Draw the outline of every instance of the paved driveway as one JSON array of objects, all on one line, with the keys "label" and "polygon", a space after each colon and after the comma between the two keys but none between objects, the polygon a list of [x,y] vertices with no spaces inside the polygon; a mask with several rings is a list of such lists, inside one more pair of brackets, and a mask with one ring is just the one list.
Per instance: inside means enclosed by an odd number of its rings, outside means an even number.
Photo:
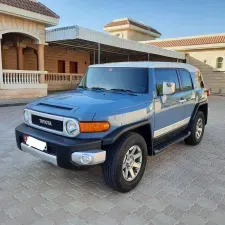
[{"label": "paved driveway", "polygon": [[101,168],[97,167],[87,171],[70,171],[58,168],[48,163],[42,161],[20,151],[16,147],[14,135],[14,129],[22,120],[23,106],[0,108],[0,224],[45,224],[49,225],[54,224],[73,224],[77,225],[88,224],[100,224],[104,225],[117,224],[152,224],[159,225],[163,224],[198,225],[204,224],[211,225],[218,224],[225,225],[225,97],[211,97],[209,121],[202,143],[196,147],[187,146],[182,143],[173,146],[157,156],[148,159],[147,170],[139,186],[132,192],[125,194],[119,194],[106,187],[101,176]]}]

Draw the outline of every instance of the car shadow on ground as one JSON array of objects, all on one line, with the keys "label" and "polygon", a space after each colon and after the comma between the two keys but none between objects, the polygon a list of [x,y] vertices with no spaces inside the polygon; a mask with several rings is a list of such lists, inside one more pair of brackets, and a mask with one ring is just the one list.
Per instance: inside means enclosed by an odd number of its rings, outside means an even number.
[{"label": "car shadow on ground", "polygon": [[[48,162],[42,161],[38,159],[37,167],[41,168],[41,170],[48,171],[49,177],[45,172],[45,177],[40,176],[39,179],[44,179],[48,185],[54,184],[54,188],[64,189],[74,189],[79,192],[86,193],[91,193],[100,197],[105,197],[109,195],[118,195],[118,192],[111,189],[106,185],[103,179],[101,172],[101,167],[100,165],[87,168],[67,169],[57,167]],[[178,176],[183,171],[181,163],[185,163],[187,157],[183,154],[188,151],[194,152],[202,146],[200,145],[195,147],[191,146],[187,146],[184,142],[182,142],[169,147],[162,152],[152,157],[148,157],[148,163],[147,161],[146,171],[141,181],[138,186],[127,195],[131,195],[136,192],[141,190],[148,184],[152,182],[154,183],[156,178],[159,178],[168,172],[171,168],[176,170],[176,166],[179,173],[174,178]],[[168,179],[168,183],[172,182]],[[166,180],[165,178],[164,182],[165,184]],[[168,176],[169,177],[172,179],[172,177]]]}]

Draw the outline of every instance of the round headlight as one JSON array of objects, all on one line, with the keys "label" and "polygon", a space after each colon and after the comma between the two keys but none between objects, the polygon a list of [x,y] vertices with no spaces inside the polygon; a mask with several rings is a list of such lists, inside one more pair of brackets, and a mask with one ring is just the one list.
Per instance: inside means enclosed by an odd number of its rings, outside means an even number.
[{"label": "round headlight", "polygon": [[70,120],[66,123],[66,130],[68,134],[72,136],[73,134],[74,136],[78,128],[76,123],[74,121]]},{"label": "round headlight", "polygon": [[29,115],[28,111],[25,110],[24,113],[24,121],[25,123],[29,123]]}]

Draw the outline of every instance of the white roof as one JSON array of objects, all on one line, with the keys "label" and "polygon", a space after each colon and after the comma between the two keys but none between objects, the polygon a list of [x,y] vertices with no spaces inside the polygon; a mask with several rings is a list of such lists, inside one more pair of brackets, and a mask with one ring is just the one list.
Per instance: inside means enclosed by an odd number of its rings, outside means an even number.
[{"label": "white roof", "polygon": [[58,43],[70,45],[72,46],[72,41],[77,40],[83,40],[87,42],[98,43],[103,44],[101,45],[109,46],[117,48],[130,50],[143,53],[159,55],[172,58],[181,59],[185,59],[185,54],[183,53],[165,49],[158,47],[145,44],[139,43],[135,41],[123,39],[118,37],[107,34],[101,32],[95,31],[81,27],[76,25],[77,26],[66,27],[53,29],[46,32],[46,42]]},{"label": "white roof", "polygon": [[168,62],[121,62],[117,63],[113,63],[99,64],[88,66],[91,67],[128,67],[145,68],[181,68],[186,69],[191,72],[196,72],[198,69],[195,67],[189,64],[182,63]]}]

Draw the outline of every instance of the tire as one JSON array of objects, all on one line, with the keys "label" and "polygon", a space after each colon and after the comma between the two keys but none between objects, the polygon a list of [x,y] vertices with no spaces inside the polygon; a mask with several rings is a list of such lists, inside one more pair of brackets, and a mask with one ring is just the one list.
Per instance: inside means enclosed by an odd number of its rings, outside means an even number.
[{"label": "tire", "polygon": [[[147,161],[147,146],[145,141],[143,137],[137,133],[131,133],[131,132],[124,135],[117,141],[112,145],[107,147],[106,152],[106,160],[103,165],[102,168],[103,177],[107,185],[113,189],[119,192],[125,193],[130,191],[136,187],[140,181],[144,173]],[[130,172],[133,164],[133,173]],[[134,155],[131,154],[134,150]]]},{"label": "tire", "polygon": [[[191,125],[190,126],[190,131],[191,133],[189,137],[185,139],[185,143],[189,145],[198,145],[201,141],[203,137],[204,133],[205,125],[205,117],[203,112],[202,111],[198,111],[198,112],[194,120],[193,120]],[[196,134],[198,125],[200,120],[201,122],[202,120],[202,130],[200,136],[198,133],[198,135]]]}]

